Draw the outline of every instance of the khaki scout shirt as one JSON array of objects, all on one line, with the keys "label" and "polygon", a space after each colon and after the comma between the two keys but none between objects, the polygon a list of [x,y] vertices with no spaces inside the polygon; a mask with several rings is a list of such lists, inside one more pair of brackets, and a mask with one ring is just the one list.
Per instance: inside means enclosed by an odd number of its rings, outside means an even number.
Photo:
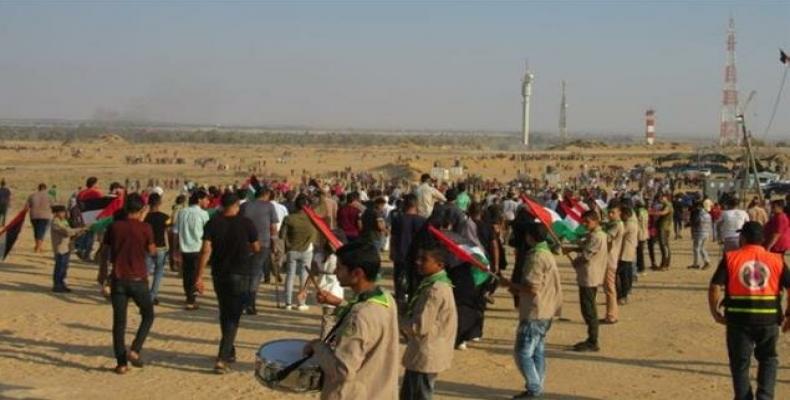
[{"label": "khaki scout shirt", "polygon": [[581,287],[596,287],[602,285],[603,283],[607,266],[607,234],[599,227],[593,231],[588,233],[581,253],[574,261],[574,267],[577,273],[577,284]]},{"label": "khaki scout shirt", "polygon": [[636,259],[636,250],[638,242],[639,226],[638,220],[634,215],[632,217],[626,220],[624,225],[625,229],[623,237],[622,249],[620,255],[620,260],[627,262],[634,262]]},{"label": "khaki scout shirt", "polygon": [[373,299],[354,304],[338,329],[338,337],[333,350],[324,343],[314,346],[315,357],[324,374],[324,379],[320,399],[325,400],[395,400],[398,396],[398,382],[399,362],[397,311],[395,301],[389,293],[384,293],[382,297],[384,302]]},{"label": "khaki scout shirt", "polygon": [[52,221],[50,238],[51,236],[52,247],[55,254],[62,255],[70,253],[74,246],[74,242],[70,239],[84,230],[80,229],[76,229],[70,228],[68,223],[65,219],[55,218]]},{"label": "khaki scout shirt", "polygon": [[609,241],[608,251],[607,266],[610,269],[616,270],[623,244],[623,240],[625,229],[622,220],[612,221],[611,225],[608,228],[606,233]]},{"label": "khaki scout shirt", "polygon": [[451,367],[457,330],[457,314],[453,292],[451,284],[439,281],[434,283],[423,291],[416,300],[410,317],[401,321],[401,329],[408,339],[407,345],[402,362],[404,367],[408,370],[425,373],[437,373],[445,371]]},{"label": "khaki scout shirt", "polygon": [[637,212],[638,220],[638,241],[645,241],[649,239],[648,225],[649,221],[649,215],[646,209],[640,207]]},{"label": "khaki scout shirt", "polygon": [[528,252],[522,281],[530,285],[529,294],[520,293],[519,315],[520,321],[537,320],[551,320],[560,308],[563,301],[560,274],[554,257],[547,245],[544,241]]}]

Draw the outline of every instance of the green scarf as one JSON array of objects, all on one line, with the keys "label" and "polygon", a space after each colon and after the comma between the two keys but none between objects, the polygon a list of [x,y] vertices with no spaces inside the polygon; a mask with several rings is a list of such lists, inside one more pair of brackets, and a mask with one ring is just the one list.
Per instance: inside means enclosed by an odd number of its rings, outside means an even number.
[{"label": "green scarf", "polygon": [[411,316],[413,312],[415,305],[417,301],[422,295],[428,289],[438,282],[442,282],[446,283],[452,287],[452,283],[450,279],[447,274],[446,270],[442,269],[442,270],[432,275],[423,278],[414,295],[409,301],[408,306],[408,315]]},{"label": "green scarf", "polygon": [[391,304],[390,299],[378,285],[373,290],[356,295],[353,299],[344,305],[338,306],[335,314],[339,321],[346,316],[356,304],[369,301],[373,303],[381,305],[388,308]]}]

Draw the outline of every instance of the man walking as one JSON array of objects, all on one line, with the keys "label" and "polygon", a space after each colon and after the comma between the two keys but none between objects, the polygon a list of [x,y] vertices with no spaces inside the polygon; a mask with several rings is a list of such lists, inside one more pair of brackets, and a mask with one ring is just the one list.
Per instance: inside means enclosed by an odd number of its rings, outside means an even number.
[{"label": "man walking", "polygon": [[196,290],[195,285],[200,251],[202,247],[202,240],[204,233],[204,227],[209,219],[209,215],[205,210],[210,201],[207,193],[202,190],[196,190],[190,197],[188,207],[179,211],[177,219],[177,226],[175,231],[182,256],[182,283],[186,298],[185,310],[196,310],[198,307],[196,303]]},{"label": "man walking", "polygon": [[240,199],[233,193],[224,193],[221,198],[222,214],[211,219],[205,227],[196,286],[202,287],[201,277],[210,260],[212,267],[212,279],[218,302],[220,327],[222,336],[220,341],[218,354],[214,368],[215,372],[221,374],[227,372],[229,363],[235,362],[235,340],[246,297],[249,293],[252,277],[259,272],[260,265],[252,265],[253,253],[260,253],[261,247],[256,227],[250,219],[239,214],[240,208]]},{"label": "man walking", "polygon": [[[299,195],[295,200],[295,210],[285,218],[279,236],[283,239],[286,253],[287,272],[286,281],[286,309],[293,310],[293,286],[295,275],[299,272],[299,287],[302,288],[308,275],[308,268],[310,268],[313,256],[313,243],[316,239],[317,232],[309,218],[303,210],[308,201],[306,195]],[[297,309],[304,312],[309,309],[300,293]]]},{"label": "man walking", "polygon": [[150,209],[145,218],[144,222],[150,225],[154,234],[154,239],[157,249],[155,255],[147,259],[148,264],[149,274],[153,277],[150,292],[152,300],[155,306],[159,304],[158,296],[159,290],[164,274],[164,266],[168,249],[167,250],[166,232],[168,223],[170,219],[168,215],[160,211],[161,205],[161,195],[157,193],[153,193],[148,197],[148,202]]},{"label": "man walking", "polygon": [[44,183],[38,184],[38,191],[29,196],[27,203],[29,210],[31,223],[33,227],[35,243],[34,251],[38,253],[43,251],[43,242],[52,216],[52,212],[50,198],[46,191],[47,187]]},{"label": "man walking", "polygon": [[[712,279],[709,290],[709,308],[715,321],[725,325],[730,368],[733,383],[735,400],[773,400],[778,363],[776,347],[780,326],[784,318],[783,332],[790,332],[790,271],[780,255],[766,251],[762,245],[764,238],[763,228],[758,222],[746,222],[739,231],[741,248],[726,253]],[[753,392],[749,377],[749,369],[752,353],[758,361],[757,390]],[[788,310],[782,315],[781,294],[782,288],[786,289],[788,296]],[[724,287],[724,300],[721,299],[721,288]],[[719,309],[724,307],[724,315]]]},{"label": "man walking", "polygon": [[271,203],[272,191],[267,186],[262,186],[257,191],[255,200],[244,203],[241,208],[241,214],[245,217],[251,220],[255,227],[261,246],[261,251],[254,254],[252,258],[252,275],[245,312],[250,315],[257,315],[256,304],[257,293],[261,280],[262,275],[265,282],[270,283],[271,275],[273,240],[271,239],[277,235],[277,224],[280,222],[276,213],[275,206]]},{"label": "man walking", "polygon": [[[143,201],[138,194],[130,194],[126,199],[126,218],[115,222],[111,225],[104,237],[104,244],[110,249],[110,261],[112,265],[110,290],[113,310],[113,344],[117,365],[114,372],[121,374],[128,372],[128,363],[138,367],[143,367],[140,352],[153,323],[154,317],[153,303],[148,288],[148,271],[145,258],[156,254],[156,247],[151,226],[143,222],[145,211]],[[141,321],[134,340],[128,351],[125,345],[125,335],[127,319],[127,306],[130,298],[136,303],[141,316]]]}]

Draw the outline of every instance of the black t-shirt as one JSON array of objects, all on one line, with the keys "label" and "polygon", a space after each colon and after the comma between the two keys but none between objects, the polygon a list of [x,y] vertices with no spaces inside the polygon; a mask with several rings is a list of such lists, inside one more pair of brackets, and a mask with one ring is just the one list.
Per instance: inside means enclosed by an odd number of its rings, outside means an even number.
[{"label": "black t-shirt", "polygon": [[425,218],[417,214],[409,214],[399,213],[393,216],[391,238],[391,246],[390,248],[392,260],[396,262],[402,263],[406,261],[412,241],[425,223]]},{"label": "black t-shirt", "polygon": [[213,276],[238,275],[252,275],[251,261],[252,253],[250,245],[258,240],[257,232],[252,221],[243,216],[226,217],[221,215],[217,215],[209,220],[204,229],[203,240],[211,241],[212,250],[210,259]]},{"label": "black t-shirt", "polygon": [[[732,323],[742,325],[759,325],[775,322],[781,324],[783,319],[781,301],[782,297],[780,293],[775,303],[776,309],[776,321],[771,317],[775,314],[727,314],[728,323]],[[727,259],[725,255],[719,264],[711,280],[710,284],[727,287],[728,281]],[[779,288],[790,289],[790,270],[786,264],[783,267],[781,275],[779,279]],[[725,295],[724,303],[726,307],[728,299]]]},{"label": "black t-shirt", "polygon": [[361,237],[370,240],[376,240],[381,239],[382,233],[379,229],[378,221],[384,219],[383,213],[375,208],[369,207],[363,212],[361,219],[362,227]]},{"label": "black t-shirt", "polygon": [[161,248],[166,247],[166,243],[165,236],[166,228],[169,217],[167,214],[158,211],[147,214],[144,222],[151,225],[154,235],[154,240],[156,247]]}]

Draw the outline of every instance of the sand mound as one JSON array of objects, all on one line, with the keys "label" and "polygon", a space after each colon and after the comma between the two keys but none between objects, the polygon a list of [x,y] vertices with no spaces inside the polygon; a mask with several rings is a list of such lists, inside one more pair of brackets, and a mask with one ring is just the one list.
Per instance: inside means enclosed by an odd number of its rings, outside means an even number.
[{"label": "sand mound", "polygon": [[411,180],[416,180],[422,172],[422,170],[417,168],[409,163],[389,163],[373,168],[371,172],[378,174],[382,174],[387,177],[394,178],[401,178]]},{"label": "sand mound", "polygon": [[105,145],[124,145],[128,144],[128,141],[116,134],[109,133],[99,136],[98,143]]}]

